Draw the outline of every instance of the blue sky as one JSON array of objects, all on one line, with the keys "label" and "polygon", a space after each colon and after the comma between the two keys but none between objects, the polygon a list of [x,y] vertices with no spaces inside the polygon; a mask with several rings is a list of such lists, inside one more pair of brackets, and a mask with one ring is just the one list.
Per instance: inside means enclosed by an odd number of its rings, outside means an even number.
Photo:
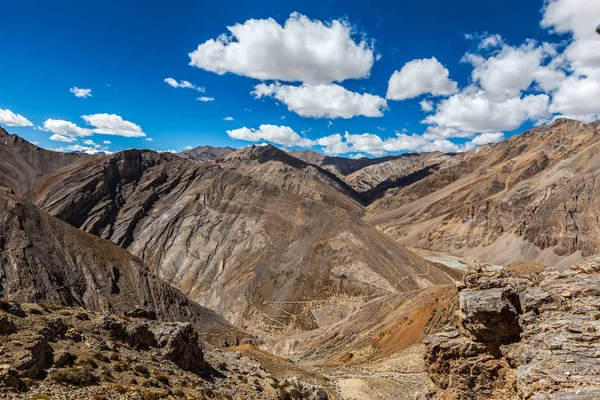
[{"label": "blue sky", "polygon": [[[120,150],[132,147],[180,151],[189,146],[205,145],[242,147],[254,143],[270,142],[286,148],[308,148],[330,154],[379,156],[388,153],[435,150],[458,151],[503,138],[561,115],[594,121],[600,113],[600,100],[583,101],[592,97],[600,98],[600,36],[592,33],[600,19],[600,5],[588,0],[518,1],[489,2],[460,0],[454,1],[394,1],[210,2],[172,1],[168,2],[106,1],[9,2],[3,6],[3,21],[0,25],[0,126],[50,149]],[[236,24],[245,32],[238,43],[210,44]],[[187,82],[203,90],[168,85],[166,78]],[[399,84],[392,91],[389,80],[398,70]],[[263,82],[263,97],[254,93]],[[80,91],[73,88],[91,89],[91,97]],[[285,25],[288,19],[296,21],[295,27]],[[202,45],[193,59],[188,55]]]}]

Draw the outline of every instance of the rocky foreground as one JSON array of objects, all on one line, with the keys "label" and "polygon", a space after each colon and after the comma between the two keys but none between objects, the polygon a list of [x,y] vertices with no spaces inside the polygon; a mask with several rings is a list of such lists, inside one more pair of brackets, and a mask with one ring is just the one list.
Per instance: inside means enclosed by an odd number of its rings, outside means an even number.
[{"label": "rocky foreground", "polygon": [[469,271],[459,288],[459,306],[455,326],[427,338],[426,362],[435,387],[426,395],[429,399],[600,399],[600,259],[575,266],[563,273],[530,264],[523,264],[512,267],[478,266]]},{"label": "rocky foreground", "polygon": [[[269,372],[258,362],[235,351],[207,350],[203,349],[197,333],[191,323],[168,323],[155,321],[153,316],[139,310],[128,317],[90,312],[82,309],[40,304],[22,304],[0,300],[0,398],[19,399],[140,399],[144,400],[165,399],[300,399],[327,400],[329,394],[322,388],[281,372],[289,362],[271,357],[270,364],[278,366]],[[289,366],[293,372],[302,373],[299,369]]]}]

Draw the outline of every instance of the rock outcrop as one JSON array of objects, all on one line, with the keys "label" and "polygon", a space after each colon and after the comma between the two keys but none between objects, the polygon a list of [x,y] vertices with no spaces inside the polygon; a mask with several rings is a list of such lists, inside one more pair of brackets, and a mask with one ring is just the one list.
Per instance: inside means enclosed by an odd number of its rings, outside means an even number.
[{"label": "rock outcrop", "polygon": [[509,272],[502,267],[479,266],[467,274],[460,288],[456,325],[443,332],[429,336],[426,341],[427,347],[426,361],[429,366],[429,374],[436,387],[429,393],[429,397],[440,399],[596,399],[600,394],[600,258],[577,265],[562,273],[549,269],[523,274],[516,270]]},{"label": "rock outcrop", "polygon": [[192,371],[201,371],[205,369],[203,352],[198,341],[198,336],[190,323],[179,323],[159,326],[152,330],[158,347],[162,348],[162,354],[164,358],[172,361],[182,369]]},{"label": "rock outcrop", "polygon": [[[14,323],[18,329],[0,337],[0,398],[12,399],[222,399],[277,400],[291,398],[300,393],[304,399],[326,400],[330,397],[325,389],[295,378],[290,373],[275,379],[259,362],[240,354],[213,349],[203,352],[198,341],[199,336],[191,324],[168,323],[140,318],[121,317],[48,304],[21,304],[25,313],[23,317],[16,317]],[[46,341],[49,327],[56,327],[58,319],[68,332],[78,332],[77,337],[67,334]],[[0,318],[13,318],[6,311],[0,310]],[[265,361],[282,362],[274,357]]]}]

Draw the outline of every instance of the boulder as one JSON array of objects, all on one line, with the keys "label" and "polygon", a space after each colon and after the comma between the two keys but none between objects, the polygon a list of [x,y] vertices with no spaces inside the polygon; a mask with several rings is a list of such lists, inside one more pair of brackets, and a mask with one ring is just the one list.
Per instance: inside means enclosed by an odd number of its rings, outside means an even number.
[{"label": "boulder", "polygon": [[112,315],[108,315],[103,318],[102,328],[108,330],[112,338],[127,344],[133,348],[142,349],[146,349],[157,346],[153,333],[148,329],[148,325],[145,323],[134,323],[133,325],[129,326],[122,320]]},{"label": "boulder", "polygon": [[23,378],[23,377],[35,379],[43,375],[44,370],[52,366],[53,362],[53,350],[44,336],[36,335],[30,335],[30,336],[22,338],[25,343],[24,350],[18,352],[15,356],[16,361],[14,362],[13,366],[18,372],[19,377]]},{"label": "boulder", "polygon": [[11,314],[21,318],[25,317],[28,314],[26,314],[18,303],[3,301],[5,300],[0,300],[0,309],[1,309]]},{"label": "boulder", "polygon": [[18,329],[14,323],[8,316],[4,315],[0,315],[0,335],[8,335],[17,332]]},{"label": "boulder", "polygon": [[306,382],[299,381],[297,377],[292,377],[284,380],[281,385],[284,392],[289,392],[292,387],[294,389],[301,394],[301,399],[310,400],[328,400],[328,396],[326,391],[322,387],[310,384]]},{"label": "boulder", "polygon": [[41,331],[40,329],[40,334],[44,336],[49,341],[53,342],[59,339],[64,338],[69,328],[68,324],[64,320],[60,318],[51,318],[46,321],[46,325]]},{"label": "boulder", "polygon": [[536,311],[544,304],[548,303],[552,301],[552,296],[547,292],[543,290],[538,287],[532,287],[524,290],[523,292],[519,293],[519,300],[521,308],[523,312]]},{"label": "boulder", "polygon": [[460,292],[459,299],[458,322],[461,332],[470,338],[475,341],[488,342],[505,342],[513,340],[518,340],[521,330],[518,320],[519,312],[513,303],[510,299],[511,295],[505,288],[493,288],[484,290],[464,290]]},{"label": "boulder", "polygon": [[205,369],[206,365],[204,359],[203,351],[198,342],[198,336],[191,323],[174,323],[170,324],[165,324],[155,328],[153,332],[157,342],[158,347],[162,349],[162,356],[166,359],[172,361],[181,368],[186,370],[199,372]]},{"label": "boulder", "polygon": [[17,370],[6,364],[2,364],[0,367],[0,388],[5,388],[10,389],[14,391],[22,391],[26,390],[26,386],[24,382],[19,378]]}]

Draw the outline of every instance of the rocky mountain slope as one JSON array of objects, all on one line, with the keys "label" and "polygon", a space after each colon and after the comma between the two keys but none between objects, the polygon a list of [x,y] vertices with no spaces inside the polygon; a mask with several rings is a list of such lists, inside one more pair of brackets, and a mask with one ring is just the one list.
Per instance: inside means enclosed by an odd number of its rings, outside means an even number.
[{"label": "rocky mountain slope", "polygon": [[369,206],[367,218],[381,230],[401,243],[409,243],[414,246],[474,257],[505,265],[515,261],[530,260],[562,268],[600,251],[600,233],[597,216],[599,207],[598,178],[599,159],[596,155],[600,149],[598,126],[572,120],[560,119],[550,125],[539,127],[496,144],[484,146],[456,156],[440,165],[437,170],[415,183],[403,188],[387,190],[386,195]]},{"label": "rocky mountain slope", "polygon": [[226,156],[231,153],[235,151],[235,149],[228,147],[219,147],[203,146],[199,146],[176,154],[181,157],[192,161],[201,162],[214,162],[219,159]]},{"label": "rocky mountain slope", "polygon": [[427,171],[428,167],[432,167],[452,158],[454,156],[438,152],[417,154],[409,153],[396,156],[389,156],[373,159],[369,158],[351,159],[340,157],[329,157],[310,151],[291,151],[290,155],[332,172],[359,193],[367,193],[367,200],[370,200],[377,195],[392,187],[404,186],[402,179],[423,170]]},{"label": "rocky mountain slope", "polygon": [[250,177],[256,180],[267,182],[283,189],[313,200],[320,201],[346,209],[358,215],[363,215],[363,199],[361,195],[334,174],[319,167],[303,161],[272,145],[251,146],[232,153],[221,159],[219,165]]},{"label": "rocky mountain slope", "polygon": [[151,315],[163,321],[192,321],[200,332],[211,335],[215,341],[235,343],[245,336],[215,313],[187,299],[181,292],[162,281],[144,267],[141,261],[113,243],[77,229],[43,212],[12,194],[8,189],[0,188],[0,297],[19,301],[48,303],[83,307],[89,310],[122,314],[136,312]]},{"label": "rocky mountain slope", "polygon": [[[324,380],[286,361],[266,354],[259,358],[266,366],[238,352],[204,348],[198,340],[198,335],[190,323],[163,323],[143,318],[122,317],[51,305],[10,303],[1,301],[0,309],[0,397],[14,399],[189,399],[291,399],[296,398],[322,400],[337,398]],[[324,384],[327,390],[303,379]]]},{"label": "rocky mountain slope", "polygon": [[[282,161],[280,152],[268,147],[237,152],[221,165],[192,162],[170,154],[131,150],[109,156],[85,158],[80,164],[48,173],[39,185],[29,182],[29,196],[40,208],[76,227],[112,241],[141,259],[157,276],[180,289],[190,298],[226,317],[230,321],[245,327],[270,331],[284,331],[296,328],[308,329],[318,327],[319,322],[314,313],[324,307],[345,309],[350,304],[361,304],[373,297],[454,282],[454,278],[447,268],[429,263],[398,245],[362,221],[360,204],[351,197],[340,195],[343,185],[336,187],[325,183],[332,176],[292,157]],[[260,158],[264,151],[276,153],[265,160]],[[276,181],[287,176],[295,177],[288,181]],[[0,163],[0,176],[7,167]],[[280,169],[288,172],[268,173]]]},{"label": "rocky mountain slope", "polygon": [[9,135],[7,131],[0,127],[0,186],[11,188],[22,197],[29,199],[36,198],[35,190],[39,189],[51,174],[61,171],[68,173],[70,167],[92,160],[94,156],[49,151],[35,146],[16,135]]},{"label": "rocky mountain slope", "polygon": [[429,366],[429,374],[435,384],[427,397],[438,399],[595,399],[600,396],[600,372],[598,358],[600,351],[600,324],[598,310],[600,306],[600,260],[592,260],[561,273],[551,269],[520,265],[509,267],[477,266],[464,277],[464,284],[459,287],[459,305],[455,323],[447,330],[428,337],[426,361]]}]

